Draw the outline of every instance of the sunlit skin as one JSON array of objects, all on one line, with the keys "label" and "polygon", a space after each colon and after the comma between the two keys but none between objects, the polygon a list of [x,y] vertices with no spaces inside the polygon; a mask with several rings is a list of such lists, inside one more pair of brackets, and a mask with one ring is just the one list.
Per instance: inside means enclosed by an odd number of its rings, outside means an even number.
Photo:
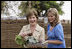
[{"label": "sunlit skin", "polygon": [[37,19],[35,15],[33,15],[28,18],[29,22],[30,25],[33,26],[37,24]]},{"label": "sunlit skin", "polygon": [[[48,21],[51,23],[53,23],[55,19],[55,16],[51,13],[49,13],[48,16]],[[50,29],[51,32],[54,27],[51,26]]]},{"label": "sunlit skin", "polygon": [[55,16],[51,13],[48,14],[48,19],[50,23],[53,23],[55,19]]}]

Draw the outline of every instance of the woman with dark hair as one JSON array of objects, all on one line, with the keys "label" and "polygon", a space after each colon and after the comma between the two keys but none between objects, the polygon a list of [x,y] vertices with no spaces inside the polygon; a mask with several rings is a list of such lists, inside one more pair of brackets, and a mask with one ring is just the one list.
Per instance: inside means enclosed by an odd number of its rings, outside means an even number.
[{"label": "woman with dark hair", "polygon": [[42,29],[42,27],[38,25],[37,21],[38,19],[38,15],[36,10],[34,9],[29,9],[27,12],[26,16],[27,18],[27,22],[30,24],[23,26],[23,27],[18,36],[20,36],[26,39],[29,37],[27,36],[32,36],[33,37],[40,42],[46,41],[45,40],[45,31],[43,27]]},{"label": "woman with dark hair", "polygon": [[46,41],[43,43],[48,43],[48,48],[65,48],[65,42],[64,37],[63,28],[61,24],[59,22],[59,16],[58,12],[56,8],[50,8],[47,12],[48,21],[49,23],[47,27],[47,37],[48,35],[47,41]]}]

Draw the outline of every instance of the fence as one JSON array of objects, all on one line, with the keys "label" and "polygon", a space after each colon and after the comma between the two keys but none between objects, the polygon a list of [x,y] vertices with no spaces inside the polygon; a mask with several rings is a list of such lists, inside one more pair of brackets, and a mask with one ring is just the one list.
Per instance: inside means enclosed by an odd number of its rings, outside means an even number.
[{"label": "fence", "polygon": [[[22,27],[23,26],[27,24],[26,21],[27,20],[1,20],[1,48],[20,48],[21,46],[16,44],[15,40],[13,39],[15,39],[15,35],[19,34],[20,31]],[[71,24],[66,25],[68,24],[63,24],[65,37],[66,45],[66,47],[71,47]],[[42,21],[38,21],[39,25],[45,28],[45,31],[47,31],[47,25],[44,26],[44,22]]]}]

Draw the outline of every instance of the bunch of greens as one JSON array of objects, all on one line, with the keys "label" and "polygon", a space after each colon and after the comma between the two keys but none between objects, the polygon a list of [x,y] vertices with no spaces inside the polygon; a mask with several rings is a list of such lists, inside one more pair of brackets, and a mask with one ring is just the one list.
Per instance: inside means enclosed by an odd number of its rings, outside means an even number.
[{"label": "bunch of greens", "polygon": [[[33,36],[28,36],[28,38],[26,39],[23,38],[24,38],[18,35],[17,34],[15,40],[18,45],[21,45],[25,47],[28,43],[31,43],[34,44],[40,42],[34,38]],[[25,45],[25,46],[24,46]]]},{"label": "bunch of greens", "polygon": [[18,45],[23,45],[29,43],[25,40],[24,40],[22,36],[18,35],[16,35],[15,40]]}]

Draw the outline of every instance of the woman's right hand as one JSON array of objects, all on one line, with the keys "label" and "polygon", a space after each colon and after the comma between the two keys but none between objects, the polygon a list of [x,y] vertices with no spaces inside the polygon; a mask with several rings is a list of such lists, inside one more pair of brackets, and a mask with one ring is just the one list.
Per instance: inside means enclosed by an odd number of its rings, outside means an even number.
[{"label": "woman's right hand", "polygon": [[29,33],[26,35],[31,36],[33,35],[33,33]]},{"label": "woman's right hand", "polygon": [[27,33],[20,33],[19,35],[23,37],[27,36]]},{"label": "woman's right hand", "polygon": [[32,33],[20,33],[19,35],[23,37],[28,36],[32,36]]}]

